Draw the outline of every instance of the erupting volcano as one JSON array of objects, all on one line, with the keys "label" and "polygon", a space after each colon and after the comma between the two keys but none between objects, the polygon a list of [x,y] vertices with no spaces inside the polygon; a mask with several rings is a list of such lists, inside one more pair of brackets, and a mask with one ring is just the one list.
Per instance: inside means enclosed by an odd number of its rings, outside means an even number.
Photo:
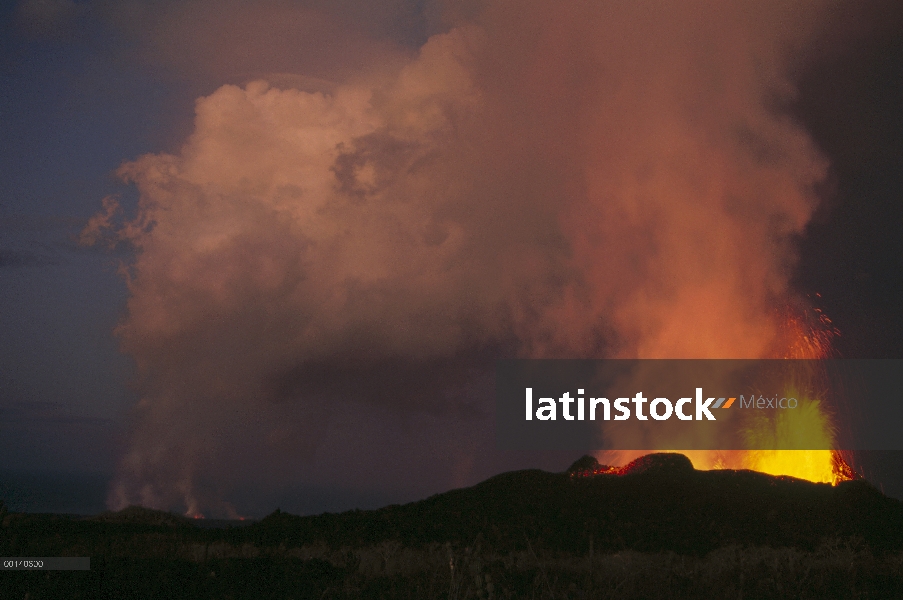
[{"label": "erupting volcano", "polygon": [[[809,381],[786,381],[784,391],[786,396],[806,399],[805,410],[783,413],[772,418],[757,418],[744,433],[749,446],[757,449],[741,450],[679,450],[700,470],[726,469],[747,469],[778,476],[790,476],[818,483],[833,483],[862,478],[848,463],[848,452],[835,448],[836,428],[835,417],[826,407],[820,396],[819,381],[818,373],[809,373]],[[831,339],[840,333],[828,317],[817,307],[805,312],[799,309],[787,308],[783,314],[778,338],[780,350],[767,358],[815,361],[832,357]],[[578,471],[576,475],[621,474],[632,471],[636,466],[637,458],[650,454],[650,450],[608,451],[598,453],[598,458],[623,465],[613,466],[598,464]],[[824,449],[794,450],[778,449],[789,444],[788,436],[806,440],[810,446]]]},{"label": "erupting volcano", "polygon": [[[822,16],[817,6],[662,2],[653,11],[633,4],[504,0],[483,5],[427,39],[414,51],[329,82],[264,73],[242,85],[227,84],[197,100],[192,133],[177,151],[146,154],[122,165],[118,174],[134,185],[140,199],[133,211],[108,198],[81,233],[82,242],[135,249],[126,266],[129,299],[116,334],[137,368],[132,431],[109,495],[111,509],[137,504],[211,516],[228,515],[243,489],[270,490],[272,503],[286,484],[342,486],[331,474],[364,460],[361,485],[374,490],[417,469],[436,478],[416,494],[465,485],[514,464],[492,449],[492,372],[495,359],[818,359],[830,356],[834,326],[820,313],[802,309],[793,280],[798,245],[821,200],[830,162],[792,110],[797,92],[795,77]],[[836,420],[809,382],[786,381],[787,390],[806,394],[806,409],[749,425],[745,451],[687,451],[697,468],[745,468],[833,483],[850,471],[834,449]],[[646,450],[599,457],[605,464],[625,464]],[[781,451],[785,434],[811,450]],[[644,448],[640,440],[611,447]]]}]

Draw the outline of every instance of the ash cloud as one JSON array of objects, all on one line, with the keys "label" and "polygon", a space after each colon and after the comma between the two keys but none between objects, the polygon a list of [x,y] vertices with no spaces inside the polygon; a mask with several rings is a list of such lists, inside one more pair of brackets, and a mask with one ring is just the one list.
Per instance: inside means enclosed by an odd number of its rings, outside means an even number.
[{"label": "ash cloud", "polygon": [[[504,354],[528,357],[756,357],[770,355],[780,332],[774,309],[789,299],[794,243],[815,208],[813,189],[827,168],[803,130],[775,107],[792,100],[791,61],[801,56],[817,16],[816,7],[799,3],[647,2],[490,2],[427,41],[414,56],[378,67],[365,64],[326,91],[303,91],[261,78],[242,87],[227,85],[198,100],[193,133],[178,153],[141,156],[119,170],[142,194],[136,217],[120,226],[111,225],[116,208],[109,203],[86,235],[94,241],[112,233],[138,250],[127,270],[128,311],[118,330],[123,350],[135,359],[141,400],[135,411],[132,442],[109,502],[229,513],[220,500],[243,478],[271,485],[314,455],[349,402],[407,415],[443,415],[459,424],[479,415],[488,358]],[[462,455],[441,463],[450,471],[472,462],[479,445],[469,441]],[[449,446],[438,425],[434,447]]]}]

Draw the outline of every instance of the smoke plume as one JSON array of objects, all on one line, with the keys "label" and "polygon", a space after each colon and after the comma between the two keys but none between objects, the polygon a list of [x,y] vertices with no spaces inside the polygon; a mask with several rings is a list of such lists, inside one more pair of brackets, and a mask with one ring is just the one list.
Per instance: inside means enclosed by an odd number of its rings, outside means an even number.
[{"label": "smoke plume", "polygon": [[460,415],[473,408],[474,367],[500,354],[529,357],[756,357],[769,355],[779,334],[774,309],[788,299],[794,237],[801,233],[815,206],[814,188],[827,168],[806,133],[781,110],[793,100],[791,69],[803,51],[817,14],[803,3],[509,1],[491,2],[427,41],[414,56],[390,67],[364,67],[321,91],[303,91],[273,77],[222,87],[197,101],[194,131],[178,153],[145,155],[122,166],[120,174],[141,191],[137,216],[114,227],[115,204],[93,220],[85,238],[128,240],[137,251],[126,272],[130,298],[119,332],[123,350],[135,359],[141,400],[111,503],[229,512],[217,502],[239,478],[259,473],[262,461],[285,466],[313,455],[348,402],[377,411]]}]

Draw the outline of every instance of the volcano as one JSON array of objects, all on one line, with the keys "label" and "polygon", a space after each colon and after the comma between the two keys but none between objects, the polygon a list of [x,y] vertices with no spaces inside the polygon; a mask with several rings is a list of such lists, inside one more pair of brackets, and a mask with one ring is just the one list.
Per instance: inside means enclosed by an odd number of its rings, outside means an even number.
[{"label": "volcano", "polygon": [[903,502],[887,497],[863,479],[850,479],[834,485],[746,470],[696,470],[685,455],[672,453],[646,455],[622,467],[605,466],[586,455],[561,474],[529,469],[501,474],[472,487],[450,491],[414,503],[375,510],[301,517],[275,512],[246,531],[266,544],[290,544],[369,545],[392,539],[406,545],[422,545],[436,542],[470,544],[477,539],[501,551],[515,551],[534,543],[562,552],[585,553],[591,541],[597,551],[615,552],[629,549],[646,552],[671,552],[700,555],[731,544],[813,549],[829,538],[857,539],[880,551],[903,550]]},{"label": "volcano", "polygon": [[87,519],[54,515],[0,514],[0,554],[7,556],[91,556],[91,572],[26,573],[0,581],[2,597],[124,597],[146,598],[259,597],[348,598],[355,597],[437,598],[603,597],[644,598],[750,597],[773,598],[903,597],[903,502],[885,496],[863,479],[850,479],[833,485],[745,470],[697,470],[683,454],[661,453],[643,456],[622,467],[606,467],[587,455],[561,473],[527,470],[504,473],[471,487],[445,492],[420,501],[373,510],[299,517],[278,510],[258,522],[200,528],[194,520],[136,507]]}]

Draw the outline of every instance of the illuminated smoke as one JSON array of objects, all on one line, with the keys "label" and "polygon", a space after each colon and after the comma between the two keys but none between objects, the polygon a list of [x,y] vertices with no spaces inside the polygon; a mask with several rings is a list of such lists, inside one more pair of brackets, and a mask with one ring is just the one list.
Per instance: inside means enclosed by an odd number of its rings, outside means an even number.
[{"label": "illuminated smoke", "polygon": [[[194,132],[177,154],[147,155],[124,165],[119,172],[142,193],[137,218],[111,232],[138,249],[128,270],[129,310],[118,331],[124,350],[136,360],[140,394],[132,440],[110,503],[117,508],[129,503],[229,513],[214,501],[268,460],[283,466],[315,453],[333,411],[350,397],[363,404],[443,411],[440,385],[417,373],[440,373],[445,363],[464,373],[479,358],[503,351],[533,357],[754,357],[768,355],[778,333],[773,310],[787,298],[793,237],[802,231],[815,205],[812,190],[826,170],[804,131],[779,110],[794,96],[786,62],[802,50],[814,15],[800,3],[650,2],[565,2],[495,2],[446,33],[435,35],[402,68],[359,71],[325,92],[298,91],[275,79],[221,88],[198,101]],[[86,229],[86,241],[98,240],[109,228],[115,205]]]}]

